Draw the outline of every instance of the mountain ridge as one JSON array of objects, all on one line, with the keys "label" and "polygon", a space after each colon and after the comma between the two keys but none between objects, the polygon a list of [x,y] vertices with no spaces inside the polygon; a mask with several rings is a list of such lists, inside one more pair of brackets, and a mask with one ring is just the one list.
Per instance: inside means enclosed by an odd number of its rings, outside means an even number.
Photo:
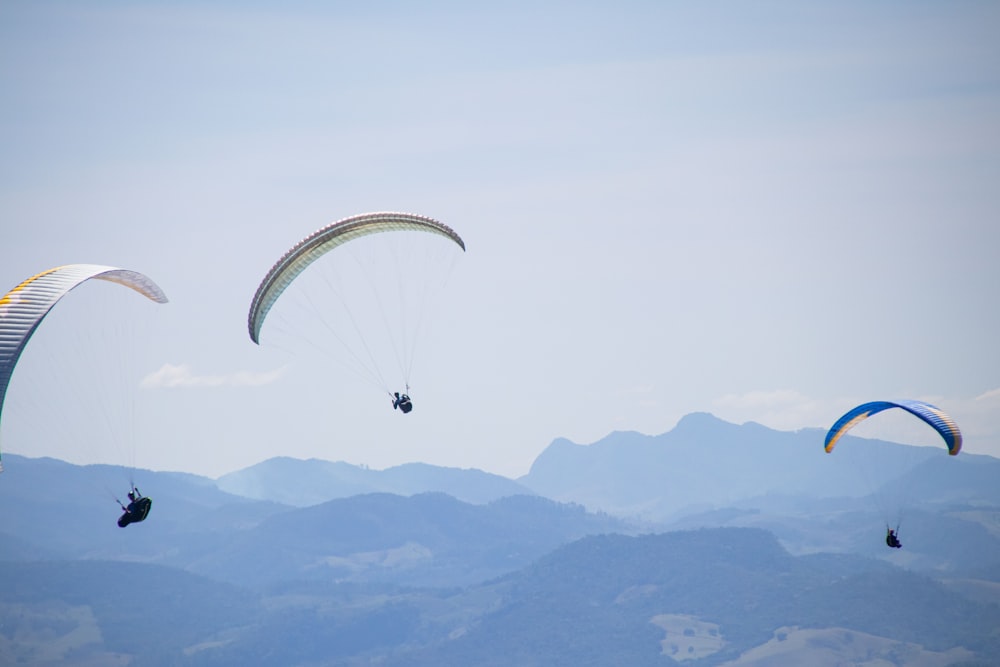
[{"label": "mountain ridge", "polygon": [[[990,456],[965,454],[950,458],[944,448],[914,446],[846,435],[834,454],[823,451],[822,430],[777,431],[751,421],[738,426],[703,412],[685,415],[672,430],[653,436],[630,431],[617,431],[589,445],[580,445],[559,437],[540,453],[526,475],[516,480],[540,495],[623,516],[636,515],[655,521],[673,520],[687,514],[725,506],[770,494],[807,495],[814,497],[862,497],[876,492],[881,484],[897,482],[930,460],[944,476],[967,464],[985,466],[975,475],[988,478],[1000,471],[1000,460]],[[980,480],[975,489],[989,495],[988,484]],[[857,474],[866,468],[874,479]],[[934,480],[925,477],[925,485]]]}]

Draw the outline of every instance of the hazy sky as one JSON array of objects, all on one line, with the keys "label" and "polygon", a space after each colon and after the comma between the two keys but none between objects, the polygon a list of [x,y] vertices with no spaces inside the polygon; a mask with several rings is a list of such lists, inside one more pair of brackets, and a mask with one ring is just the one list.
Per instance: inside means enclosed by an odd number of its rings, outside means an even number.
[{"label": "hazy sky", "polygon": [[[139,270],[154,279],[170,297],[147,334],[143,387],[136,386],[134,461],[142,467],[219,475],[277,455],[341,460],[381,468],[413,460],[519,476],[556,436],[587,444],[619,429],[661,434],[693,410],[784,429],[827,426],[857,402],[885,398],[930,399],[959,420],[969,452],[1000,454],[1000,6],[993,2],[622,2],[618,3],[6,2],[0,2],[0,292],[41,270],[65,263],[98,263]],[[246,332],[246,313],[257,284],[281,254],[306,234],[342,217],[386,209],[431,215],[459,231],[469,248],[452,273],[414,375],[415,412],[403,418],[378,391],[299,352],[254,346]],[[101,343],[78,333],[97,313],[83,287],[60,303],[29,346],[11,384],[0,434],[4,451],[84,462],[109,459],[83,417],[83,395],[109,391],[87,366],[59,353]],[[890,417],[870,420],[861,433],[922,443],[927,427]]]}]

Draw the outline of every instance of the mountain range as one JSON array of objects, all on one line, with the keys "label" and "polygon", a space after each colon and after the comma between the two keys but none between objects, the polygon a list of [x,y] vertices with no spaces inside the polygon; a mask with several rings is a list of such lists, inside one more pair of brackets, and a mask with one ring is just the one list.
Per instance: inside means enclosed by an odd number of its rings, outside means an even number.
[{"label": "mountain range", "polygon": [[526,487],[504,477],[473,469],[456,469],[419,463],[410,463],[382,470],[374,470],[341,462],[333,462],[316,459],[302,460],[285,457],[275,457],[253,466],[219,477],[216,483],[219,489],[236,495],[254,499],[269,500],[293,506],[303,507],[334,499],[369,493],[394,493],[400,495],[412,495],[425,492],[443,492],[465,502],[481,504],[507,496],[534,493]]},{"label": "mountain range", "polygon": [[666,666],[679,664],[741,667],[766,664],[987,666],[1000,654],[1000,605],[967,595],[961,587],[863,556],[820,554],[791,556],[767,530],[722,528],[640,535],[602,534],[573,541],[502,577],[465,587],[429,588],[367,583],[289,582],[256,592],[164,566],[91,560],[6,563],[0,569],[0,660],[3,664],[263,665],[413,665],[607,665]]},{"label": "mountain range", "polygon": [[[935,449],[847,437],[832,455],[822,451],[820,431],[780,432],[694,413],[660,437],[618,432],[587,447],[558,439],[540,455],[528,474],[515,481],[480,471],[411,464],[381,471],[326,461],[276,458],[216,479],[187,474],[90,466],[5,454],[0,491],[0,664],[327,665],[555,665],[622,664],[651,665],[852,664],[987,665],[1000,653],[1000,460],[983,456],[950,457]],[[135,481],[154,501],[149,520],[120,530],[115,496]],[[902,550],[886,549],[881,498],[907,498]],[[869,465],[879,474],[859,475]]]},{"label": "mountain range", "polygon": [[741,425],[728,423],[706,413],[692,413],[681,419],[673,430],[655,437],[632,432],[616,432],[591,445],[578,445],[562,438],[551,443],[536,459],[529,472],[517,481],[540,495],[612,513],[660,521],[765,496],[806,496],[812,498],[857,498],[874,494],[881,485],[901,485],[911,488],[916,501],[932,500],[984,498],[1000,504],[1000,459],[968,454],[950,458],[945,448],[919,447],[846,436],[832,454],[823,450],[823,430],[805,429],[793,432],[776,431],[752,422]]}]

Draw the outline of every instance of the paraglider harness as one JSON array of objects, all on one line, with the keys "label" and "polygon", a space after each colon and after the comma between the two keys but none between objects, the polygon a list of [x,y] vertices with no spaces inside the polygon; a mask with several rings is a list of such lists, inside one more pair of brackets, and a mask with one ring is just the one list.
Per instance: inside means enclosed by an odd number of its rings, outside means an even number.
[{"label": "paraglider harness", "polygon": [[899,527],[898,524],[894,531],[890,526],[887,525],[886,543],[888,547],[898,549],[902,547],[902,545],[898,538],[898,531]]},{"label": "paraglider harness", "polygon": [[398,391],[393,394],[394,397],[393,404],[394,409],[400,409],[404,414],[410,412],[413,407],[410,397],[406,393],[400,394]]},{"label": "paraglider harness", "polygon": [[147,497],[142,496],[138,489],[132,484],[132,488],[128,495],[130,502],[127,506],[119,501],[118,502],[124,512],[122,516],[118,519],[118,526],[123,528],[132,523],[140,522],[145,520],[151,508],[151,499]]}]

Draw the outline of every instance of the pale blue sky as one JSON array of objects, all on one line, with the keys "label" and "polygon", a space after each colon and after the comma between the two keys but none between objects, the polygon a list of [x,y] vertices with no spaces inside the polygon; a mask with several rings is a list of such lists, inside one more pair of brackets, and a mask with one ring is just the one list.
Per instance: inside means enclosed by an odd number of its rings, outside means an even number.
[{"label": "pale blue sky", "polygon": [[[148,364],[175,385],[134,390],[146,406],[136,419],[136,464],[215,476],[278,454],[387,466],[414,460],[519,476],[554,437],[590,443],[617,429],[661,434],[691,410],[786,429],[827,426],[854,403],[883,398],[924,398],[952,413],[966,433],[966,451],[1000,454],[1000,319],[996,296],[1000,278],[1000,7],[991,2],[689,3],[370,3],[349,10],[334,3],[0,2],[0,215],[6,240],[0,247],[0,282],[5,290],[44,268],[77,261],[142,270],[172,298],[157,315]],[[413,385],[417,409],[404,419],[362,383],[248,341],[245,316],[258,281],[282,252],[309,232],[344,216],[397,209],[434,217],[459,230],[467,243]],[[63,395],[46,402],[32,374],[87,388],[87,371],[53,351],[81,345],[68,320],[91,317],[84,291],[34,339],[11,386],[0,435],[5,451],[84,462],[104,458],[100,443],[81,448],[90,427],[69,417],[58,432],[45,413],[79,404]],[[930,444],[926,432],[888,416],[861,433]]]}]

